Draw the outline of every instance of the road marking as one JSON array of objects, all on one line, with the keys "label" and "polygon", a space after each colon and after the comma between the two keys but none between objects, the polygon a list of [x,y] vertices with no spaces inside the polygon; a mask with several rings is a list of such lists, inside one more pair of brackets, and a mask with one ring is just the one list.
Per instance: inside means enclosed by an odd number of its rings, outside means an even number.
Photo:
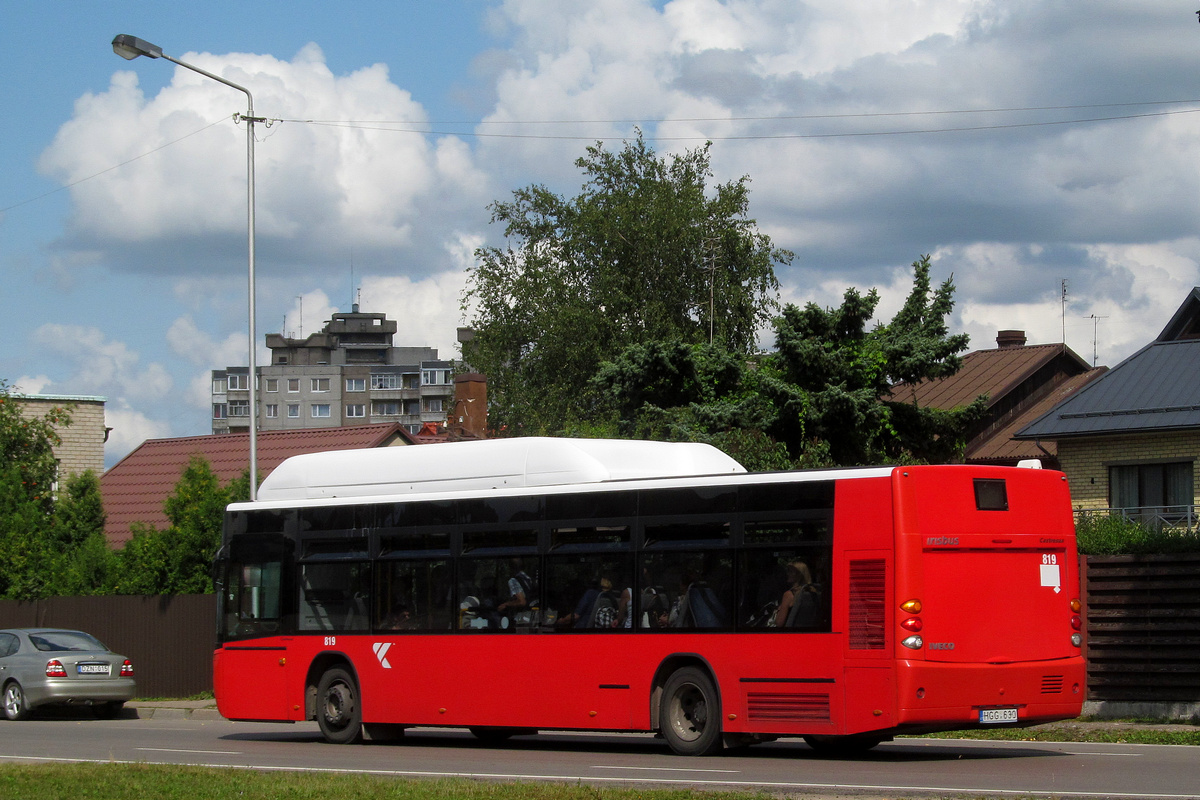
[{"label": "road marking", "polygon": [[225,751],[203,750],[166,748],[139,747],[134,749],[141,751],[202,754],[241,755],[243,751]]},{"label": "road marking", "polygon": [[633,766],[609,765],[593,765],[591,769],[628,770],[636,770],[670,772],[701,773],[712,773],[741,774],[742,770],[704,769],[676,768]]}]

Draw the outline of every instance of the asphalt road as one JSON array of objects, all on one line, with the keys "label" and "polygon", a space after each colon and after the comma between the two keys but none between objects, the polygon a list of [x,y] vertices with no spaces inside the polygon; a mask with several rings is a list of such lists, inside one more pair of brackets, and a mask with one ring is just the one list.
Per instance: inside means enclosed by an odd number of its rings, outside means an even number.
[{"label": "asphalt road", "polygon": [[896,798],[941,795],[1001,797],[1013,795],[1064,798],[1200,798],[1200,747],[904,739],[882,745],[857,761],[819,758],[799,740],[759,745],[703,760],[673,756],[662,741],[648,735],[553,733],[517,738],[499,746],[485,746],[465,731],[418,729],[393,742],[340,746],[324,744],[314,724],[283,725],[228,722],[220,719],[156,714],[153,718],[100,721],[84,711],[13,723],[0,720],[0,763],[75,761],[165,763],[278,770],[369,773],[409,778],[457,776],[493,780],[560,780],[603,786],[695,787],[717,789],[744,788],[773,793]]}]

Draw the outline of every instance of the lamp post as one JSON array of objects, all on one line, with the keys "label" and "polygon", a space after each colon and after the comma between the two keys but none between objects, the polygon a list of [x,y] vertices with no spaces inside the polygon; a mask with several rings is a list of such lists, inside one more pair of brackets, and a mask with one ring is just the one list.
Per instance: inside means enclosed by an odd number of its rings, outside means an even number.
[{"label": "lamp post", "polygon": [[128,61],[140,56],[165,59],[244,93],[247,99],[247,113],[240,118],[247,123],[247,187],[248,261],[249,405],[249,500],[255,500],[257,493],[257,453],[256,438],[257,416],[257,383],[255,349],[256,342],[255,323],[256,300],[255,277],[255,177],[254,154],[254,123],[266,121],[254,115],[252,94],[248,89],[209,72],[163,53],[160,47],[130,35],[122,34],[116,36],[112,42],[113,51]]}]

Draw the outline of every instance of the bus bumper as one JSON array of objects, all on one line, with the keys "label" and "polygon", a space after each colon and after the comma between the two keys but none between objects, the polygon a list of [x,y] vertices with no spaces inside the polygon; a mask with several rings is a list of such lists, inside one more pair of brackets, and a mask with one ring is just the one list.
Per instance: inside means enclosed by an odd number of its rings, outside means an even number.
[{"label": "bus bumper", "polygon": [[1067,659],[1019,664],[971,664],[917,661],[903,662],[897,672],[898,684],[897,724],[900,729],[952,730],[982,727],[1018,727],[1078,717],[1085,697],[1086,668],[1082,656]]}]

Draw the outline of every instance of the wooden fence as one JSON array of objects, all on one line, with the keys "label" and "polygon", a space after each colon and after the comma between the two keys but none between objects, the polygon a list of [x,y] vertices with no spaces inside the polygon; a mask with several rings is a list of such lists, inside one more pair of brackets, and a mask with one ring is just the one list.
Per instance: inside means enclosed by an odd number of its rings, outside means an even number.
[{"label": "wooden fence", "polygon": [[[1200,554],[1159,556],[1087,556],[1083,560],[1089,700],[1152,703],[1200,703]],[[77,628],[89,631],[134,662],[140,697],[184,697],[212,690],[211,658],[214,641],[215,595],[186,595],[161,597],[132,596],[52,598],[31,602],[0,601],[0,627],[47,626]]]},{"label": "wooden fence", "polygon": [[34,601],[0,600],[0,627],[58,627],[85,630],[133,662],[139,697],[186,697],[212,690],[212,658],[215,639],[215,595],[146,596],[58,597]]},{"label": "wooden fence", "polygon": [[1124,701],[1148,703],[1194,703],[1200,701],[1200,554],[1183,555],[1089,556],[1084,559],[1084,599],[1087,623],[1088,699],[1096,701]]}]

